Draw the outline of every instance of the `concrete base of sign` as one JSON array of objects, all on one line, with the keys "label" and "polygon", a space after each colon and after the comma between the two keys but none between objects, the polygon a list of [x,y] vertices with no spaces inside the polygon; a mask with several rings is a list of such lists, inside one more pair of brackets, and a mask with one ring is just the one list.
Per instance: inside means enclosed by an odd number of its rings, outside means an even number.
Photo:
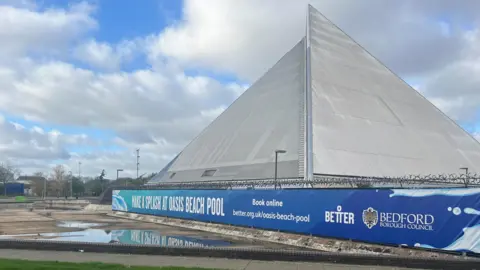
[{"label": "concrete base of sign", "polygon": [[269,242],[322,251],[361,254],[380,254],[390,256],[408,256],[426,258],[450,258],[459,256],[443,253],[439,253],[425,250],[409,249],[398,247],[361,243],[345,240],[332,239],[288,233],[264,230],[260,229],[234,226],[221,224],[200,222],[191,220],[178,219],[166,217],[145,215],[132,213],[120,212],[114,212],[106,215],[117,217],[172,226],[197,230],[231,236],[253,239],[260,241]]},{"label": "concrete base of sign", "polygon": [[87,212],[107,213],[111,213],[112,212],[112,208],[111,205],[90,204],[89,204],[83,210]]}]

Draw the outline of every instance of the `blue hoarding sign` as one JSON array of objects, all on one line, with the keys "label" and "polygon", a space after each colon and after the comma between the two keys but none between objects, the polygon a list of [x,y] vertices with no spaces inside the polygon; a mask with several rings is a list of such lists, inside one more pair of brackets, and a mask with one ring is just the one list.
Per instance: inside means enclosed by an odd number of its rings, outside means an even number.
[{"label": "blue hoarding sign", "polygon": [[453,189],[311,189],[285,190],[118,190],[113,192],[112,210],[144,214],[190,219],[194,220],[285,231],[319,236],[340,238],[377,243],[401,245],[480,253],[480,188],[457,188]]},{"label": "blue hoarding sign", "polygon": [[6,195],[11,195],[9,196],[18,195],[23,195],[24,193],[24,184],[22,183],[6,183],[5,187],[6,191],[5,190]]}]

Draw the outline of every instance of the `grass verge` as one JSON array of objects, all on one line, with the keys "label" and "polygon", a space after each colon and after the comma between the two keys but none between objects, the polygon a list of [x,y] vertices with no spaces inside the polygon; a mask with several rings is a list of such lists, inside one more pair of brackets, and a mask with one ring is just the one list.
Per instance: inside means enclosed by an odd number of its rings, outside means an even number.
[{"label": "grass verge", "polygon": [[114,264],[92,263],[72,263],[64,262],[42,261],[13,260],[7,259],[0,259],[0,270],[58,270],[62,269],[63,270],[121,270],[125,269],[134,270],[211,270],[213,269],[197,268],[169,267],[157,267],[135,266],[130,266]]},{"label": "grass verge", "polygon": [[16,202],[26,202],[27,201],[26,197],[22,196],[16,196],[15,199]]}]

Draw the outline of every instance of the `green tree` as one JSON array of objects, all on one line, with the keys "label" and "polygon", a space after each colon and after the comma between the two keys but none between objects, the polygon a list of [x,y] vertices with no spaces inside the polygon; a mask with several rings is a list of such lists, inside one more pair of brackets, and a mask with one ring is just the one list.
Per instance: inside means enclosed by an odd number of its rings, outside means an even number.
[{"label": "green tree", "polygon": [[106,175],[105,171],[103,168],[102,171],[99,177],[100,184],[101,190],[100,194],[101,193],[102,193],[104,189],[105,183],[104,184],[105,180],[106,179],[104,179]]},{"label": "green tree", "polygon": [[85,183],[85,190],[87,194],[94,196],[99,196],[97,195],[101,194],[101,186],[100,181],[97,176],[97,178],[96,179],[92,179]]},{"label": "green tree", "polygon": [[82,196],[85,192],[85,184],[77,177],[72,177],[72,188],[74,196]]},{"label": "green tree", "polygon": [[106,180],[105,177],[106,175],[105,170],[102,170],[102,171],[99,176],[98,176],[94,179],[92,179],[86,182],[85,187],[85,192],[91,195],[96,196],[100,195],[103,192]]}]

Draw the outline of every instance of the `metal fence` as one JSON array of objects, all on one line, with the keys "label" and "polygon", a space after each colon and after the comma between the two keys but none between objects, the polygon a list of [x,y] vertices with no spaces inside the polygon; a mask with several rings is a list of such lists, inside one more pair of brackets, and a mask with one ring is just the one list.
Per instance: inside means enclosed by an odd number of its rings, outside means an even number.
[{"label": "metal fence", "polygon": [[313,179],[295,178],[287,178],[249,179],[218,180],[210,181],[199,181],[191,182],[187,181],[181,182],[165,182],[146,185],[137,189],[276,189],[299,188],[414,188],[449,187],[480,187],[480,175],[476,174],[450,174],[448,175],[409,175],[402,177],[367,177],[339,175],[315,175]]}]

